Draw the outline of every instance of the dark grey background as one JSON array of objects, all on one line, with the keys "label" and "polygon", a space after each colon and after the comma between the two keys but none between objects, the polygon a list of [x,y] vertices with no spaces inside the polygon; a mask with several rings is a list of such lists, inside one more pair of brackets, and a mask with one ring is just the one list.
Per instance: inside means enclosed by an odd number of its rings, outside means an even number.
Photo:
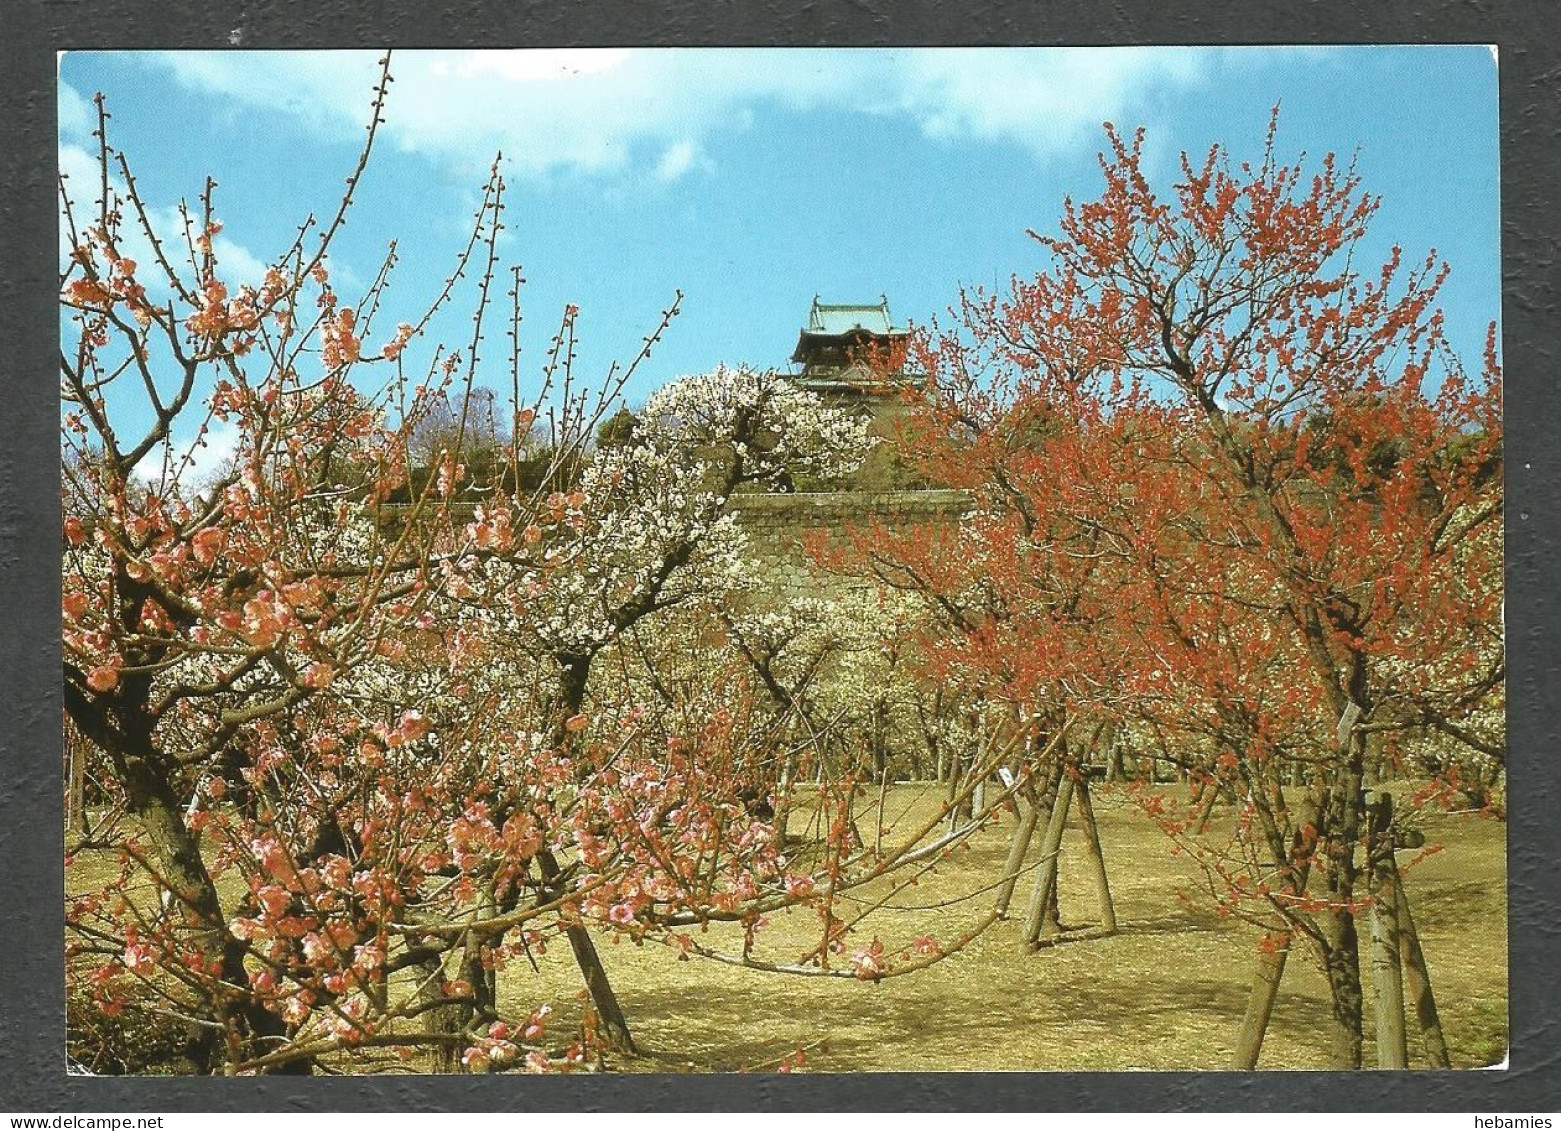
[{"label": "dark grey background", "polygon": [[[9,716],[0,736],[0,1084],[0,1110],[35,1113],[143,1110],[1047,1110],[1543,1110],[1561,1107],[1557,940],[1561,903],[1557,877],[1557,573],[1552,555],[1557,539],[1557,186],[1561,181],[1561,59],[1553,0],[1403,2],[1311,0],[1081,0],[1073,5],[987,0],[950,4],[833,0],[742,5],[712,0],[613,3],[609,0],[380,0],[341,6],[306,0],[111,2],[12,0],[0,6],[0,327],[0,708]],[[66,49],[226,48],[236,41],[245,48],[629,45],[830,45],[1199,43],[1495,43],[1500,46],[1504,354],[1507,377],[1507,619],[1509,644],[1511,1069],[1452,1073],[872,1074],[841,1076],[660,1076],[331,1079],[80,1079],[63,1073],[62,832],[60,775],[59,546],[56,350],[55,53]]]}]

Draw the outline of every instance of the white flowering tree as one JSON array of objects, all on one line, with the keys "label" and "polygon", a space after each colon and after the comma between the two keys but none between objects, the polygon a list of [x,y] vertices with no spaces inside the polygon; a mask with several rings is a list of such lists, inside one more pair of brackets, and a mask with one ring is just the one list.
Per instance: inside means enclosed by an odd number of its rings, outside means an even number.
[{"label": "white flowering tree", "polygon": [[[733,492],[754,485],[769,487],[796,468],[828,473],[857,464],[867,449],[865,426],[771,373],[724,367],[706,375],[682,378],[649,398],[627,442],[602,447],[590,458],[576,488],[545,499],[543,511],[551,526],[532,523],[516,533],[504,514],[485,510],[474,525],[474,549],[507,540],[534,550],[519,557],[472,554],[454,564],[451,617],[457,633],[499,657],[470,676],[471,692],[490,705],[489,719],[509,721],[539,748],[578,755],[613,724],[626,728],[619,740],[636,749],[643,723],[624,698],[598,711],[605,726],[592,728],[587,701],[594,666],[601,655],[648,631],[671,611],[713,610],[745,582],[744,541],[726,507]],[[649,816],[639,801],[630,809],[643,824],[710,807],[752,825],[757,818],[741,804],[742,775],[728,766],[713,780],[696,774],[697,791]],[[628,1025],[585,928],[568,930],[607,1040],[621,1049],[633,1049]],[[615,904],[618,925],[639,927],[685,910],[673,899]],[[588,758],[567,786],[574,796],[601,801],[601,785]],[[554,853],[544,849],[537,856],[540,880],[555,884],[566,871]],[[639,874],[655,866],[619,837],[615,858]],[[732,866],[772,866],[760,856],[747,861],[739,852]],[[535,820],[547,824],[535,795],[527,801]],[[506,801],[495,816],[507,821],[516,805]],[[609,779],[621,783],[621,754]],[[521,896],[518,887],[500,905],[512,904]],[[664,738],[683,740],[663,724]],[[642,876],[633,890],[653,888]],[[594,807],[580,812],[597,820]]]}]

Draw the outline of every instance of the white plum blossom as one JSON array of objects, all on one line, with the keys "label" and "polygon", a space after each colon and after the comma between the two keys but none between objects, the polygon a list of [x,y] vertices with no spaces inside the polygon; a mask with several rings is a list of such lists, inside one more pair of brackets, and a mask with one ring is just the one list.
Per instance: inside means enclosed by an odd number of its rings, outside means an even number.
[{"label": "white plum blossom", "polygon": [[828,406],[775,373],[720,366],[710,374],[682,378],[655,392],[647,402],[630,443],[597,450],[581,478],[579,520],[556,532],[546,549],[546,570],[532,573],[507,564],[489,567],[484,584],[503,587],[524,599],[527,615],[513,627],[529,638],[526,651],[591,656],[644,617],[666,607],[713,606],[749,583],[746,540],[726,506],[733,492],[746,484],[774,485],[789,471],[837,475],[857,466],[870,448],[866,422]]}]

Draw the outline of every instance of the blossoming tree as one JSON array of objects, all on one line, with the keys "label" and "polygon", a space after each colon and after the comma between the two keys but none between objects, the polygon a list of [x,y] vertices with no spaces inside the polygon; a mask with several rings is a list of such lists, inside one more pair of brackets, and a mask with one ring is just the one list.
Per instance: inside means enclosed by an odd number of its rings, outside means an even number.
[{"label": "blossoming tree", "polygon": [[967,293],[952,328],[923,338],[921,357],[942,391],[920,434],[928,459],[966,477],[986,506],[990,560],[975,571],[995,614],[973,620],[948,598],[970,587],[963,563],[915,562],[901,546],[887,566],[932,592],[950,611],[953,656],[1000,688],[1056,679],[1051,695],[1109,688],[1120,716],[1153,727],[1198,782],[1239,802],[1235,836],[1206,837],[1207,814],[1168,812],[1163,796],[1145,791],[1145,806],[1206,865],[1219,904],[1267,928],[1240,1058],[1253,1063],[1290,939],[1304,938],[1325,970],[1333,998],[1332,1058],[1342,1068],[1361,1064],[1362,998],[1357,917],[1380,897],[1362,878],[1369,743],[1409,759],[1432,732],[1465,751],[1428,768],[1455,773],[1465,758],[1500,761],[1500,373],[1492,334],[1480,373],[1468,373],[1449,349],[1435,302],[1447,269],[1433,257],[1407,270],[1395,248],[1377,274],[1362,274],[1363,242],[1378,202],[1329,157],[1314,174],[1276,159],[1272,129],[1260,164],[1235,167],[1219,147],[1198,164],[1187,158],[1170,193],[1156,192],[1142,168],[1141,141],[1109,131],[1100,198],[1066,207],[1057,236],[1037,238],[1051,256],[1048,269],[1002,296]]},{"label": "blossoming tree", "polygon": [[[388,330],[395,245],[360,297],[349,303],[331,277],[330,254],[373,150],[390,76],[385,60],[362,153],[329,220],[307,222],[255,286],[225,281],[213,183],[174,233],[159,230],[98,108],[99,175],[92,208],[61,181],[69,255],[62,269],[63,637],[66,714],[100,759],[107,810],[74,848],[67,905],[72,977],[88,989],[72,1024],[135,1010],[182,1026],[181,1066],[197,1072],[292,1072],[395,1055],[466,1067],[568,1067],[634,1042],[593,940],[603,931],[700,952],[687,928],[723,920],[757,931],[765,912],[798,903],[820,906],[822,946],[797,972],[875,978],[911,971],[959,948],[922,940],[899,959],[876,940],[831,969],[848,927],[829,911],[835,895],[946,851],[956,840],[929,827],[893,844],[863,845],[848,820],[829,823],[805,866],[786,858],[777,828],[755,802],[753,767],[777,764],[774,730],[751,723],[740,679],[716,675],[697,704],[638,694],[592,697],[629,664],[641,634],[720,615],[740,578],[740,538],[724,508],[733,491],[805,468],[826,476],[862,457],[865,428],[770,374],[740,368],[679,380],[649,399],[625,442],[590,447],[596,425],[677,310],[674,302],[634,362],[587,382],[575,372],[575,307],[568,307],[534,381],[519,366],[519,277],[498,263],[505,185],[495,162],[473,228],[445,286],[422,311]],[[548,1002],[500,994],[500,980],[559,936],[570,944],[592,1003],[578,1034],[549,1037]],[[493,366],[484,343],[498,325],[509,334],[507,422],[469,419]],[[471,335],[452,351],[431,341],[436,320],[465,282],[471,297]],[[209,474],[197,452],[220,431],[233,440],[230,458]],[[634,659],[637,685],[654,683],[656,668]]]}]

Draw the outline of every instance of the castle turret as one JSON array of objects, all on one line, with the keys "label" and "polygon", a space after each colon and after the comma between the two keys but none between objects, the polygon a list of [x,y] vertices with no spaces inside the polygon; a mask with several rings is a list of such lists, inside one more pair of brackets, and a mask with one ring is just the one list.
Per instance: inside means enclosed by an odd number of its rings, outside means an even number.
[{"label": "castle turret", "polygon": [[854,478],[856,485],[890,489],[909,486],[913,477],[906,476],[895,448],[896,422],[904,416],[913,400],[907,393],[920,393],[926,389],[926,376],[907,369],[910,338],[908,327],[894,324],[886,296],[876,304],[825,303],[815,296],[790,360],[799,368],[790,379],[798,386],[819,396],[826,404],[868,418],[868,434],[889,441],[876,447]]},{"label": "castle turret", "polygon": [[801,329],[791,361],[802,369],[794,379],[798,385],[831,399],[893,400],[899,397],[900,388],[915,381],[915,377],[904,369],[910,333],[906,327],[893,324],[887,298],[881,295],[879,304],[825,304],[815,296],[805,325]]}]

